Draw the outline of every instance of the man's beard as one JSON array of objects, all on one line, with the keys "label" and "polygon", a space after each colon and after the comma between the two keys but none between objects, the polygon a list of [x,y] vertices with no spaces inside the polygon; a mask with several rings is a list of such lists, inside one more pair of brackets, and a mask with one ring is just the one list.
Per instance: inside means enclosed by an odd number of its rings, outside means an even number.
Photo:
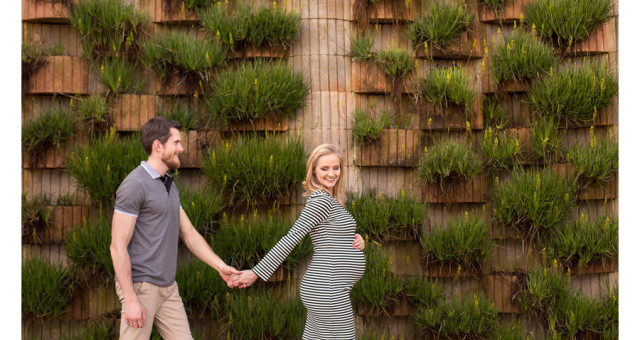
[{"label": "man's beard", "polygon": [[173,160],[174,153],[168,157],[161,159],[164,164],[171,170],[177,170],[180,166],[180,164],[179,157],[177,162]]}]

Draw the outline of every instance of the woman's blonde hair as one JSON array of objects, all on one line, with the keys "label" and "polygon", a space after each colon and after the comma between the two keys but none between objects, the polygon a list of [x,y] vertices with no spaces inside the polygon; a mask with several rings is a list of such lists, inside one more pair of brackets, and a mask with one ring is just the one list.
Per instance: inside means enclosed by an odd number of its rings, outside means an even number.
[{"label": "woman's blonde hair", "polygon": [[318,181],[313,172],[318,162],[319,158],[326,155],[335,154],[340,158],[340,174],[333,191],[333,196],[342,206],[346,198],[342,184],[344,176],[344,168],[345,160],[342,154],[336,146],[332,144],[320,144],[311,153],[307,162],[306,169],[307,171],[306,180],[302,183],[304,191],[302,195],[305,197],[316,191],[321,190],[328,191],[326,187]]}]

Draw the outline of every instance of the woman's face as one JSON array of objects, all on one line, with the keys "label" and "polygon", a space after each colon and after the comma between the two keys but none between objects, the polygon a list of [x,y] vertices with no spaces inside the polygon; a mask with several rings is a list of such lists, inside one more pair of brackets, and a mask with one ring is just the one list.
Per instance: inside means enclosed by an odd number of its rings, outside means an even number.
[{"label": "woman's face", "polygon": [[313,171],[314,175],[320,184],[324,185],[330,192],[333,196],[333,190],[341,174],[340,163],[340,159],[337,154],[333,153],[319,157],[316,166]]}]

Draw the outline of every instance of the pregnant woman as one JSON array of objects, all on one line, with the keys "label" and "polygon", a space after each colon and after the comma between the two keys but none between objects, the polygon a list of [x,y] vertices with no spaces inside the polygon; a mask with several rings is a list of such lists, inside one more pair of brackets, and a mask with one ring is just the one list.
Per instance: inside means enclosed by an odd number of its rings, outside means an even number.
[{"label": "pregnant woman", "polygon": [[300,289],[301,299],[307,310],[307,318],[302,339],[355,339],[355,326],[350,297],[350,292],[353,286],[363,275],[365,270],[364,241],[360,235],[355,234],[356,222],[343,206],[345,199],[342,174],[345,159],[333,144],[321,144],[313,150],[307,163],[307,175],[303,186],[305,191],[302,196],[309,196],[305,207],[287,235],[282,238],[252,270],[246,270],[230,279],[230,284],[244,288],[254,283],[259,276],[265,282],[281,264],[287,256],[306,234],[310,233],[314,249],[311,263],[301,282]]}]

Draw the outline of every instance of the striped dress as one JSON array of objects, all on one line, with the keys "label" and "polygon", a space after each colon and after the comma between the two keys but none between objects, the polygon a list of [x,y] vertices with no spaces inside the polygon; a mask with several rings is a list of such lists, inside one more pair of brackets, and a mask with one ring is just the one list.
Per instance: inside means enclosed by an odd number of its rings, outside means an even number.
[{"label": "striped dress", "polygon": [[350,297],[350,292],[354,284],[363,276],[365,269],[365,260],[363,252],[353,247],[356,225],[354,218],[333,198],[325,191],[320,190],[312,193],[299,217],[287,235],[282,238],[252,270],[263,280],[267,280],[306,234],[310,233],[314,249],[312,260],[301,282],[300,289],[301,299],[307,310],[307,318],[302,339],[355,339],[355,323]]}]

